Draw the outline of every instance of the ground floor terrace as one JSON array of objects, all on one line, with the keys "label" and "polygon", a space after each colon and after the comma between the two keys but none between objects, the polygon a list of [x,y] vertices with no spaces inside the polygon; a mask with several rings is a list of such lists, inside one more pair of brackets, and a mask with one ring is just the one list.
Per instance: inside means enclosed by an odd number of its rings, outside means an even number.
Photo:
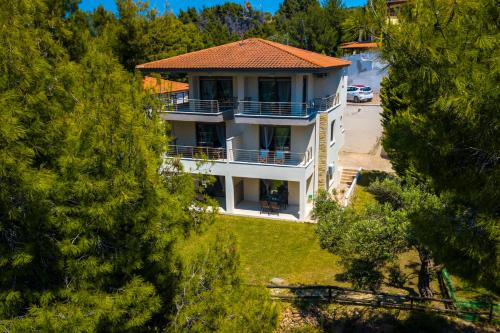
[{"label": "ground floor terrace", "polygon": [[202,193],[216,199],[219,203],[220,212],[224,214],[260,217],[266,218],[308,222],[311,221],[311,214],[313,206],[313,178],[312,176],[303,182],[271,179],[225,176],[215,176],[213,184],[205,185],[200,184]]}]

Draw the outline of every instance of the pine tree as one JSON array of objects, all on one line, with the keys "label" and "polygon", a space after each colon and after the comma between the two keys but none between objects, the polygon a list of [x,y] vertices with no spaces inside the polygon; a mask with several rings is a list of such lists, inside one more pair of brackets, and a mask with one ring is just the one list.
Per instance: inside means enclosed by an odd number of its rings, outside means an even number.
[{"label": "pine tree", "polygon": [[383,52],[391,67],[388,78],[384,81],[381,95],[384,107],[383,118],[384,133],[383,144],[396,171],[403,177],[409,177],[432,185],[432,189],[448,202],[449,218],[437,223],[431,220],[421,220],[416,226],[420,232],[420,240],[430,248],[436,260],[446,265],[453,273],[496,290],[499,280],[498,239],[500,183],[499,153],[500,141],[500,123],[498,115],[499,96],[498,91],[500,61],[499,44],[500,36],[498,26],[500,10],[496,1],[486,0],[450,1],[446,0],[426,1],[417,0],[412,3],[411,10],[400,15],[400,25],[386,27]]},{"label": "pine tree", "polygon": [[123,70],[110,52],[105,50],[99,40],[87,41],[87,52],[78,63],[70,61],[67,52],[43,24],[47,8],[42,1],[21,1],[1,4],[1,32],[4,39],[1,45],[1,135],[0,156],[2,188],[0,194],[1,217],[0,224],[0,324],[8,330],[20,331],[38,329],[59,331],[134,330],[147,324],[164,322],[175,293],[179,275],[173,245],[176,238],[211,216],[198,209],[191,209],[195,196],[193,180],[189,176],[171,172],[177,168],[164,163],[162,156],[167,144],[164,125],[155,113],[148,112],[155,101],[143,93],[138,80]]}]

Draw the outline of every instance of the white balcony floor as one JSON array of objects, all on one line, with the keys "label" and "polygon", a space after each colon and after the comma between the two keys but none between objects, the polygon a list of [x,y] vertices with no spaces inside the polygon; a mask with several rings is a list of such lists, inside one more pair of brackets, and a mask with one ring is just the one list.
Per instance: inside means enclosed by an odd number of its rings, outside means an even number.
[{"label": "white balcony floor", "polygon": [[[236,206],[232,213],[227,213],[225,209],[225,204],[221,203],[219,209],[220,213],[225,214],[244,216],[253,217],[274,219],[281,220],[285,220],[299,222],[313,222],[310,216],[306,219],[299,219],[299,205],[290,205],[285,209],[281,209],[279,213],[272,213],[264,212],[260,213],[260,206],[258,202],[247,201],[243,201],[236,205]],[[308,205],[308,210],[310,213],[312,206]]]}]

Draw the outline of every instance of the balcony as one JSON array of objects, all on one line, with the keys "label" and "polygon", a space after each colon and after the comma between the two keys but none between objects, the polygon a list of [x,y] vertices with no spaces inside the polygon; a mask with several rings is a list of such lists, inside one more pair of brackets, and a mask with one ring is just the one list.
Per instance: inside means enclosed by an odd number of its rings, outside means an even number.
[{"label": "balcony", "polygon": [[285,151],[252,150],[234,149],[230,150],[230,155],[233,161],[240,163],[264,164],[269,165],[292,166],[298,167],[305,166],[312,160],[312,150],[311,148],[305,153],[297,153]]},{"label": "balcony", "polygon": [[221,160],[223,161],[227,159],[227,150],[224,148],[216,148],[197,146],[170,145],[168,150],[166,154],[169,157],[178,157],[187,159],[214,160]]},{"label": "balcony", "polygon": [[279,102],[239,101],[237,110],[235,114],[235,121],[238,123],[263,124],[272,125],[308,125],[313,122],[317,112],[324,112],[334,107],[339,104],[339,93],[323,98],[317,98],[312,100],[307,103]]},{"label": "balcony", "polygon": [[168,157],[176,157],[184,159],[203,160],[226,162],[234,162],[246,164],[257,164],[302,167],[308,165],[313,158],[312,148],[311,147],[304,153],[298,153],[286,151],[251,150],[241,149],[232,149],[195,146],[170,145],[166,155]]},{"label": "balcony", "polygon": [[164,120],[185,121],[214,122],[220,122],[233,117],[233,111],[236,106],[236,100],[229,100],[225,101],[211,100],[187,99],[174,99],[162,98],[161,116]]}]

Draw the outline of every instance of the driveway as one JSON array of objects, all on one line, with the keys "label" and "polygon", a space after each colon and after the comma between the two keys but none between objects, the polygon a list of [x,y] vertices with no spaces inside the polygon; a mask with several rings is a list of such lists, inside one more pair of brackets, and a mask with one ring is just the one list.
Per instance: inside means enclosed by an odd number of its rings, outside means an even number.
[{"label": "driveway", "polygon": [[348,104],[345,112],[343,116],[343,124],[345,131],[345,142],[340,153],[340,164],[344,167],[360,167],[371,170],[380,170],[392,172],[392,168],[389,160],[382,157],[382,148],[380,142],[383,129],[381,123],[381,114],[382,110],[381,106],[372,102],[368,104],[363,103],[355,104]]}]

